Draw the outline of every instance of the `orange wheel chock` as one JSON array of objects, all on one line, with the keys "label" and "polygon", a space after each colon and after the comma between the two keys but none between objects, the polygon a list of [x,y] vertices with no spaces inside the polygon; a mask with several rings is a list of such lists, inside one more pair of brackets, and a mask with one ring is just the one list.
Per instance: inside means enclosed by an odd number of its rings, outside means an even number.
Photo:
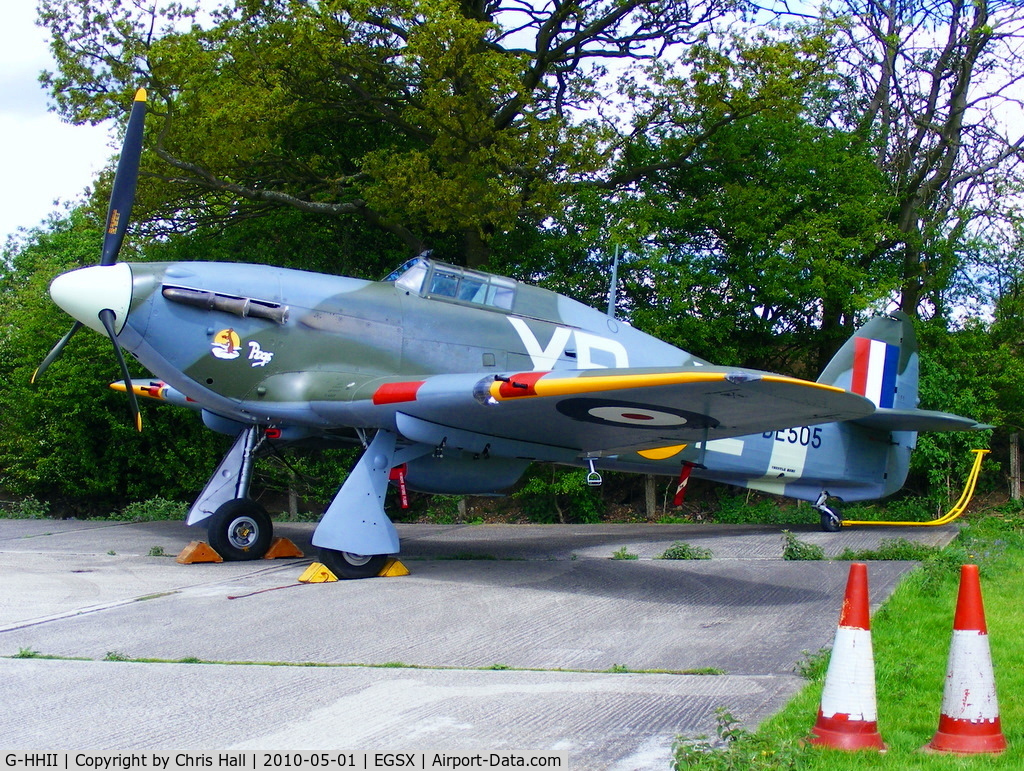
[{"label": "orange wheel chock", "polygon": [[202,541],[192,541],[180,552],[176,558],[176,562],[182,564],[205,563],[218,563],[223,562],[223,558],[210,546],[206,543]]},{"label": "orange wheel chock", "polygon": [[263,559],[292,558],[302,558],[305,554],[290,540],[283,537],[275,537]]}]

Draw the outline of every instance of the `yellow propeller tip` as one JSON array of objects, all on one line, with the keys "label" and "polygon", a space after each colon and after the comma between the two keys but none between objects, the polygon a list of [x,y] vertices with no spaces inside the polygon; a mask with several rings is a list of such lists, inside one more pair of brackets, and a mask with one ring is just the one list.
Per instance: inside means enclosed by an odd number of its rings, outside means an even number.
[{"label": "yellow propeller tip", "polygon": [[145,88],[139,88],[136,92],[134,101],[139,102],[147,102],[147,92]]},{"label": "yellow propeller tip", "polygon": [[136,415],[136,427],[137,431],[141,433],[143,431],[141,415]]},{"label": "yellow propeller tip", "polygon": [[39,369],[38,371],[38,367],[33,373],[30,379],[30,384],[33,385],[35,384]]}]

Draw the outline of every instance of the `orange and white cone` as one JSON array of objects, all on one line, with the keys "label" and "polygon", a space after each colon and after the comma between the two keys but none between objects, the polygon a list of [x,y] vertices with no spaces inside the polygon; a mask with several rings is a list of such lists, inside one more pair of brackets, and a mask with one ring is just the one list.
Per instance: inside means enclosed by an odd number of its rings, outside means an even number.
[{"label": "orange and white cone", "polygon": [[877,708],[874,666],[870,627],[870,614],[866,563],[855,563],[851,565],[842,611],[833,646],[816,724],[809,739],[811,744],[843,750],[886,749],[877,728]]},{"label": "orange and white cone", "polygon": [[1001,728],[995,683],[980,585],[978,565],[963,565],[949,656],[938,730],[925,749],[929,751],[967,754],[1003,752],[1008,746]]}]

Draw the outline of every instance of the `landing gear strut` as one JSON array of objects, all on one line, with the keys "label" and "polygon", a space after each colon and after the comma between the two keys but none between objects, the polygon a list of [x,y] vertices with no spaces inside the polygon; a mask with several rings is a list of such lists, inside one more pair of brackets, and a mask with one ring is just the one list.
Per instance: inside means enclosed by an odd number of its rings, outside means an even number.
[{"label": "landing gear strut", "polygon": [[187,520],[189,526],[206,521],[210,545],[224,560],[231,561],[262,559],[269,549],[273,538],[273,522],[261,505],[247,497],[251,481],[254,456],[263,432],[254,426],[242,430],[190,511]]},{"label": "landing gear strut", "polygon": [[819,513],[820,517],[820,524],[823,531],[832,533],[839,532],[842,526],[842,519],[841,515],[836,507],[828,505],[829,495],[827,491],[822,491],[813,506]]},{"label": "landing gear strut", "polygon": [[[384,510],[384,498],[392,468],[424,455],[434,447],[420,443],[398,447],[396,432],[379,429],[329,506],[313,534],[312,543],[319,551],[320,560],[339,578],[364,578],[378,575],[391,555],[399,551],[399,535]],[[263,558],[272,544],[273,522],[263,508],[248,497],[254,455],[265,437],[263,429],[253,426],[243,429],[190,510],[187,520],[188,526],[207,521],[210,545],[226,560],[249,560]]]}]

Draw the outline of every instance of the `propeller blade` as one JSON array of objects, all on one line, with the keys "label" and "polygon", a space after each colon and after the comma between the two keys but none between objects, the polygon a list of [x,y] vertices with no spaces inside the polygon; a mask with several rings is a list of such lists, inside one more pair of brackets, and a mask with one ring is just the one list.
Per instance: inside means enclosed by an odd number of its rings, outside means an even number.
[{"label": "propeller blade", "polygon": [[70,329],[55,345],[34,372],[29,383],[34,384],[43,375],[46,370],[61,354],[65,346],[76,332],[83,326],[81,322],[75,321]]},{"label": "propeller blade", "polygon": [[125,137],[115,176],[108,212],[100,265],[109,265],[116,262],[130,218],[138,180],[147,97],[146,89],[139,89],[136,93],[126,130]]},{"label": "propeller blade", "polygon": [[115,313],[109,309],[102,309],[98,315],[113,345],[115,356],[121,369],[129,400],[133,421],[137,430],[142,432],[142,424],[141,415],[126,362],[121,351],[121,347],[117,339],[114,327]]}]

